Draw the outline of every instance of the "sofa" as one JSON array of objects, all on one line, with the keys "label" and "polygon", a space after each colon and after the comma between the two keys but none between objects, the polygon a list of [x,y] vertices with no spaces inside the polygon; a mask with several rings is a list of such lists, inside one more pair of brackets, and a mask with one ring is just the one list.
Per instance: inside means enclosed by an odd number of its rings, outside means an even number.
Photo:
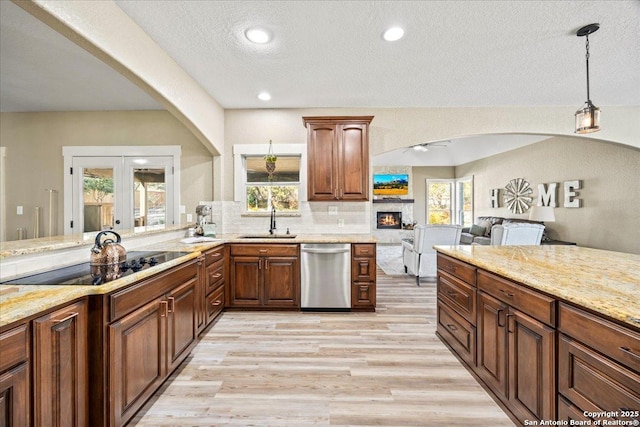
[{"label": "sofa", "polygon": [[[462,229],[460,240],[460,244],[471,244],[490,245],[492,240],[491,235],[492,227],[495,225],[500,225],[512,223],[531,223],[544,225],[544,222],[526,220],[526,219],[509,218],[490,216],[479,216],[475,222],[471,227],[466,227]],[[544,234],[542,239],[544,240]]]}]

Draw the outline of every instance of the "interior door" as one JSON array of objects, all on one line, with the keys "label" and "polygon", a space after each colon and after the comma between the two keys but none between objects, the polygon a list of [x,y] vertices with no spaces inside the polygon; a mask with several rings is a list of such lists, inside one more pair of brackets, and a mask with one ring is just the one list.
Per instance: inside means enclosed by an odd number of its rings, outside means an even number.
[{"label": "interior door", "polygon": [[115,229],[130,228],[129,223],[123,218],[122,201],[123,184],[122,179],[122,157],[106,157],[73,157],[72,164],[72,178],[73,210],[72,229],[74,233],[80,233],[97,231],[105,229]]}]

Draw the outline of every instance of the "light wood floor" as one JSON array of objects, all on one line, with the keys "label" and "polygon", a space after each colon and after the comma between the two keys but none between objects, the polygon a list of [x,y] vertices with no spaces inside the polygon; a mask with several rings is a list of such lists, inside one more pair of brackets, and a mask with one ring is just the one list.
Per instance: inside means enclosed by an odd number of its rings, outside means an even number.
[{"label": "light wood floor", "polygon": [[514,426],[510,420],[435,335],[435,283],[424,283],[418,288],[408,276],[388,276],[378,269],[377,313],[225,312],[200,342],[187,361],[168,381],[131,422],[130,426],[388,426]]}]

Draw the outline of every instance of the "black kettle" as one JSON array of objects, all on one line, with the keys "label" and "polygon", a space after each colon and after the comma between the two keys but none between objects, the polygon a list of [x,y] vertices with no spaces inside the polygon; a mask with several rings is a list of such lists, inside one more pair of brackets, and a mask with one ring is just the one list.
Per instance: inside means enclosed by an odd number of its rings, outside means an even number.
[{"label": "black kettle", "polygon": [[[110,265],[122,263],[126,261],[126,249],[121,244],[121,236],[116,232],[108,230],[98,233],[95,239],[95,243],[91,251],[90,265]],[[105,236],[110,236],[103,240],[101,239]]]}]

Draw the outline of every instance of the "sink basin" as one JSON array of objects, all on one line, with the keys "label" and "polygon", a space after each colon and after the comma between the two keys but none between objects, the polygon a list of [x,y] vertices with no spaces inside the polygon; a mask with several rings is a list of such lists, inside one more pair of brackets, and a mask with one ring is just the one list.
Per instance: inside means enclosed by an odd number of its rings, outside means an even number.
[{"label": "sink basin", "polygon": [[274,235],[270,234],[247,234],[249,235],[244,235],[240,236],[240,238],[245,239],[291,239],[296,237],[296,235],[294,234],[278,234]]}]

